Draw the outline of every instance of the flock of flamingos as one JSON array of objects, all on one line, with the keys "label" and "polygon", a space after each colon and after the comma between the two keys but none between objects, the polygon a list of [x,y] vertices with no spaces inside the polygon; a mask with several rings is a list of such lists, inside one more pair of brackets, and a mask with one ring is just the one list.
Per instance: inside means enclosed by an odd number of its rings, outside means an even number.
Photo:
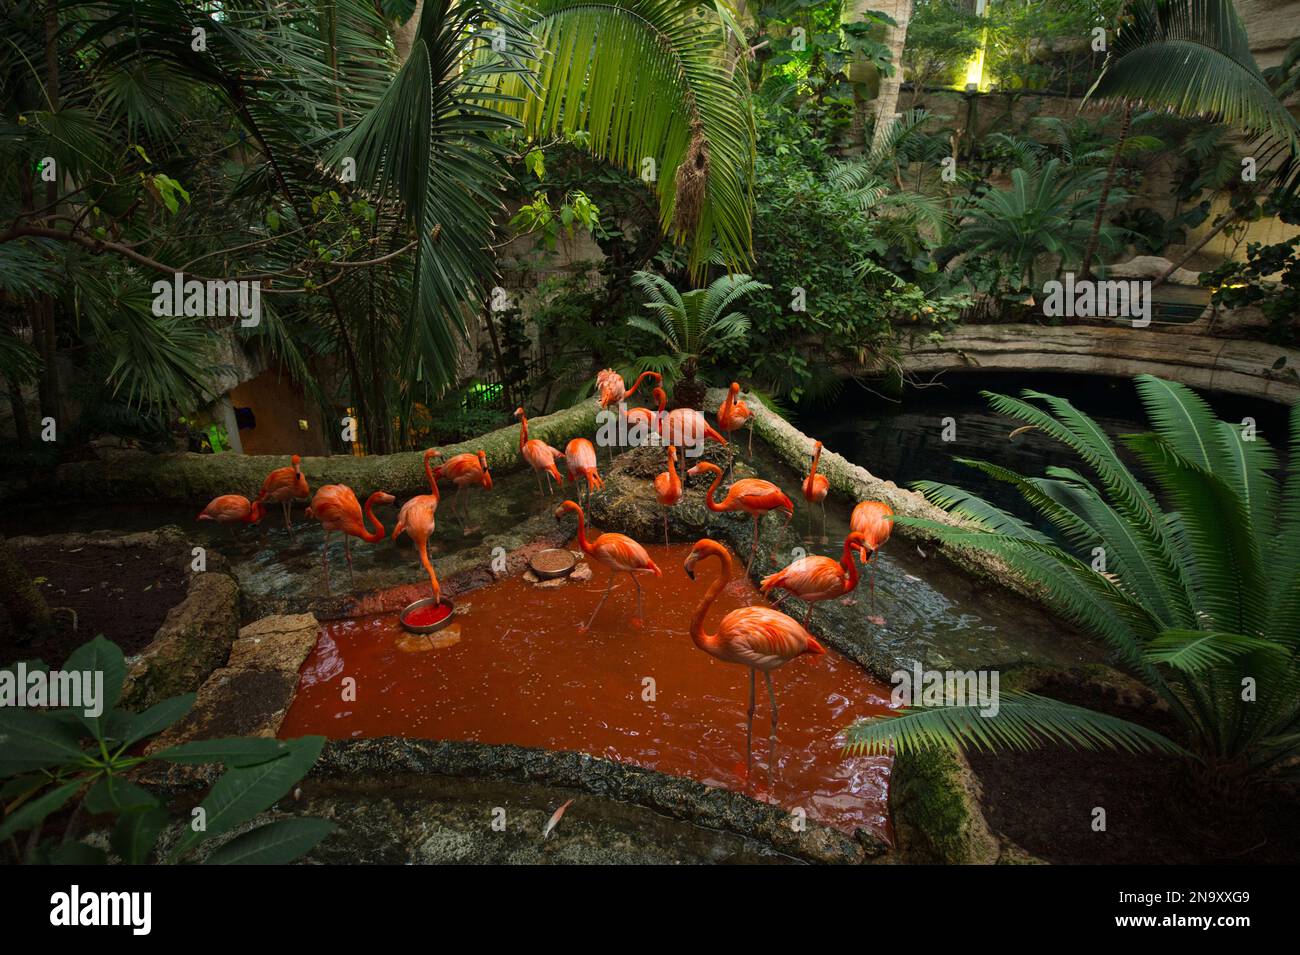
[{"label": "flock of flamingos", "polygon": [[[891,534],[894,512],[882,501],[862,501],[855,506],[840,560],[820,555],[804,556],[761,580],[761,592],[786,591],[778,602],[792,595],[808,604],[802,623],[772,606],[747,606],[727,613],[714,634],[703,630],[709,609],[735,573],[729,549],[709,538],[697,540],[683,567],[693,581],[698,563],[717,557],[721,571],[694,614],[689,632],[696,646],[720,660],[746,666],[750,672],[748,759],[752,766],[752,731],[757,671],[763,671],[770,705],[774,745],[778,715],[770,672],[803,654],[821,655],[825,650],[807,629],[815,602],[841,598],[848,604],[859,580],[858,562],[870,566],[873,605],[875,558]],[[728,447],[730,471],[731,444],[694,409],[664,410],[666,399],[658,373],[644,372],[628,390],[622,377],[607,368],[596,377],[599,407],[616,410],[630,430],[657,434],[667,445],[667,469],[654,478],[655,493],[664,510],[665,544],[668,540],[668,510],[683,499],[677,448],[710,439]],[[391,538],[406,533],[414,542],[438,603],[442,590],[426,549],[440,501],[438,482],[446,478],[455,486],[452,513],[464,499],[460,521],[466,534],[470,533],[468,489],[492,490],[485,452],[459,454],[433,468],[429,461],[441,452],[431,449],[424,451],[424,467],[430,490],[403,503]],[[395,496],[379,490],[368,496],[363,510],[352,488],[337,484],[320,486],[305,513],[324,529],[323,563],[325,587],[329,591],[328,539],[334,530],[344,534],[345,556],[352,575],[351,537],[374,543],[385,537],[385,529],[372,512],[376,504],[393,504]],[[627,573],[637,589],[637,609],[630,625],[640,628],[644,600],[637,574],[663,575],[642,545],[625,534],[605,533],[588,540],[583,508],[576,500],[565,500],[554,513],[557,519],[572,511],[577,517],[577,542],[587,557],[610,570],[609,582],[583,632],[591,628],[620,573]],[[540,493],[553,493],[550,483],[564,484],[557,464],[563,460],[571,484],[585,483],[586,500],[603,486],[592,441],[574,437],[563,452],[529,435],[524,408],[518,408],[520,455],[535,472]],[[280,504],[292,538],[291,502],[311,496],[296,454],[291,465],[270,471],[254,501],[235,493],[212,500],[197,517],[230,525],[261,523],[268,504]],[[753,519],[753,539],[746,576],[752,568],[758,548],[760,520],[771,511],[785,512],[787,525],[793,515],[793,502],[774,483],[750,477],[732,482],[721,502],[715,498],[726,471],[704,460],[686,471],[686,475],[713,474],[704,502],[713,512],[744,512]],[[728,435],[748,425],[752,450],[752,411],[739,399],[740,385],[733,382],[717,414],[718,427]],[[817,471],[823,444],[816,442],[801,492],[808,504],[821,506],[823,531],[829,482]],[[626,407],[626,402],[646,379],[653,379],[658,410]]]}]

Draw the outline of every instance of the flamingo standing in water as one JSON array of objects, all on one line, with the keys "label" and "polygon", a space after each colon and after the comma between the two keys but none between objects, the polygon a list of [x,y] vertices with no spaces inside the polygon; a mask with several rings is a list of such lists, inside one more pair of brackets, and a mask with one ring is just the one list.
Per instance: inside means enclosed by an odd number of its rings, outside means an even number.
[{"label": "flamingo standing in water", "polygon": [[665,546],[669,544],[668,533],[668,508],[679,504],[683,496],[683,487],[677,468],[677,449],[673,444],[667,448],[667,470],[656,475],[654,479],[654,486],[657,499],[664,508],[664,530]]},{"label": "flamingo standing in water", "polygon": [[557,486],[562,484],[562,478],[555,464],[555,460],[564,457],[563,453],[539,439],[528,440],[528,424],[524,409],[520,407],[515,410],[515,416],[521,420],[521,427],[519,443],[520,451],[525,460],[534,470],[540,493],[542,492],[541,481],[542,472],[546,474],[546,492],[551,493],[551,479],[554,478]]},{"label": "flamingo standing in water", "polygon": [[666,394],[661,387],[653,390],[652,394],[658,403],[658,410],[655,416],[655,422],[661,438],[671,444],[686,448],[702,446],[707,437],[727,447],[728,440],[709,425],[700,411],[681,407],[665,414]]},{"label": "flamingo standing in water", "polygon": [[[602,409],[615,408],[631,426],[632,412],[625,412],[621,407],[638,389],[644,380],[652,379],[657,386],[662,383],[662,377],[659,373],[651,371],[642,372],[636,379],[631,389],[626,389],[624,379],[612,369],[607,368],[599,372],[596,377],[596,386],[599,404]],[[634,411],[641,411],[650,414],[649,409],[634,409]],[[611,447],[610,458],[612,464],[613,451]]]},{"label": "flamingo standing in water", "polygon": [[[865,564],[870,564],[869,584],[871,615],[868,619],[877,625],[884,625],[883,617],[875,615],[874,592],[874,577],[876,566],[876,559],[880,550],[888,540],[892,532],[894,513],[888,504],[878,501],[863,501],[856,505],[851,515],[850,524],[851,531],[861,533],[864,539],[861,545],[857,548],[859,559]],[[852,603],[851,599],[845,602]]]},{"label": "flamingo standing in water", "polygon": [[752,767],[752,740],[755,709],[755,686],[757,670],[763,670],[770,704],[771,722],[768,772],[769,788],[775,756],[778,710],[774,695],[771,672],[799,656],[825,654],[824,648],[802,625],[784,613],[768,607],[752,606],[735,609],[723,616],[716,633],[705,633],[704,623],[710,608],[733,575],[734,570],[730,552],[722,545],[707,537],[696,542],[684,565],[685,573],[693,580],[695,567],[702,560],[714,557],[719,559],[723,571],[710,587],[692,619],[689,633],[698,648],[725,662],[740,664],[750,668],[750,686],[747,722],[747,777]]},{"label": "flamingo standing in water", "polygon": [[566,500],[555,511],[556,518],[560,520],[566,512],[576,513],[578,522],[577,537],[580,548],[591,559],[609,568],[611,572],[608,584],[589,621],[580,630],[589,631],[613,586],[616,574],[626,572],[631,577],[637,589],[637,612],[630,622],[635,629],[642,625],[643,598],[641,586],[636,577],[636,573],[650,573],[656,576],[662,576],[661,571],[651,559],[643,546],[628,536],[617,533],[603,533],[593,541],[588,541],[585,532],[585,520],[582,508],[574,501]]},{"label": "flamingo standing in water", "polygon": [[457,505],[464,495],[463,515],[461,519],[464,536],[471,533],[477,528],[469,526],[469,498],[465,491],[475,486],[480,486],[485,491],[490,491],[493,486],[484,451],[480,449],[475,453],[464,453],[456,455],[434,471],[435,477],[448,477],[456,488],[456,493],[453,499],[453,514],[457,514]]},{"label": "flamingo standing in water", "polygon": [[760,589],[766,596],[774,589],[782,589],[806,602],[808,606],[802,625],[807,627],[814,603],[847,595],[857,587],[859,575],[854,553],[863,544],[864,536],[854,531],[846,537],[841,560],[837,562],[833,558],[820,555],[805,556],[793,562],[783,569],[763,579]]},{"label": "flamingo standing in water", "polygon": [[574,438],[567,444],[564,456],[569,480],[576,485],[580,479],[586,482],[585,502],[589,502],[593,488],[599,490],[605,485],[598,472],[595,447],[587,438]]},{"label": "flamingo standing in water", "polygon": [[[343,485],[326,485],[317,490],[306,515],[318,519],[324,529],[323,562],[326,591],[329,592],[328,548],[330,534],[334,531],[340,531],[344,534],[345,554],[349,569],[350,581],[354,584],[353,562],[350,553],[350,538],[354,536],[372,544],[385,537],[385,529],[373,513],[374,504],[392,504],[395,499],[393,495],[380,491],[373,492],[366,501],[364,514],[355,494],[350,487]],[[367,531],[367,521],[373,523],[375,530]]]},{"label": "flamingo standing in water", "polygon": [[219,496],[208,503],[197,516],[197,520],[208,520],[227,525],[231,528],[232,537],[236,536],[236,524],[258,525],[265,515],[265,508],[261,497],[251,502],[243,495],[229,494]]},{"label": "flamingo standing in water", "polygon": [[[824,540],[826,527],[825,500],[829,491],[829,482],[825,476],[817,473],[820,457],[823,447],[822,442],[815,441],[810,472],[803,482],[801,488],[804,498],[810,504],[820,504],[822,516],[822,536]],[[812,537],[812,517],[810,508],[809,515],[809,537]]]},{"label": "flamingo standing in water", "polygon": [[705,502],[709,510],[716,512],[744,511],[753,518],[753,541],[749,562],[746,567],[746,575],[750,573],[758,545],[759,521],[763,515],[774,510],[785,510],[787,526],[793,514],[793,505],[790,499],[774,484],[765,480],[748,478],[734,482],[729,488],[723,502],[714,501],[714,495],[723,477],[723,469],[710,462],[701,462],[686,472],[692,476],[711,471],[715,477],[705,496]]},{"label": "flamingo standing in water", "polygon": [[293,499],[304,499],[310,497],[310,487],[300,468],[301,457],[295,453],[291,459],[291,466],[278,468],[271,471],[264,480],[258,498],[270,504],[281,504],[286,528],[292,541],[294,537],[291,522],[291,508]]},{"label": "flamingo standing in water", "polygon": [[[753,412],[743,401],[738,400],[740,386],[738,382],[732,382],[726,397],[719,408],[717,415],[720,428],[730,436],[737,429],[748,425],[749,432],[748,457],[752,458]],[[728,444],[728,472],[732,464],[732,446]]]}]

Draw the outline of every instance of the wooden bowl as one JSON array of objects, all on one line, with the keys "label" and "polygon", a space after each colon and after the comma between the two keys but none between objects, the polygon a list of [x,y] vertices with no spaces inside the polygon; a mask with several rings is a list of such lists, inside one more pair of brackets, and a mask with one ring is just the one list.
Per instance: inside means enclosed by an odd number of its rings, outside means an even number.
[{"label": "wooden bowl", "polygon": [[568,549],[550,548],[539,552],[529,559],[529,567],[539,579],[551,579],[570,576],[576,567],[576,561],[572,553]]},{"label": "wooden bowl", "polygon": [[419,634],[427,634],[436,632],[446,627],[454,619],[454,602],[448,597],[441,598],[441,605],[447,608],[446,615],[429,624],[423,625],[408,623],[409,617],[418,611],[427,608],[431,608],[439,604],[431,597],[414,601],[402,610],[399,616],[399,622],[403,629],[409,632]]}]

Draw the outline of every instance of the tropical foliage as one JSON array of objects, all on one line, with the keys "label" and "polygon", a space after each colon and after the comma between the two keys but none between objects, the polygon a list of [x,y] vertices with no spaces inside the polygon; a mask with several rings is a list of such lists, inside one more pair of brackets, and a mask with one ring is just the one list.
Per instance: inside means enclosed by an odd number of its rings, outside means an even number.
[{"label": "tropical foliage", "polygon": [[[1054,531],[1054,536],[960,488],[927,482],[917,485],[927,498],[965,520],[961,527],[899,517],[949,543],[994,554],[1064,617],[1102,639],[1118,663],[1158,694],[1183,734],[1172,740],[1110,716],[1028,695],[1004,695],[998,715],[981,717],[977,706],[910,707],[897,716],[856,724],[848,732],[852,751],[924,747],[1030,748],[1056,742],[1075,746],[1159,749],[1184,754],[1204,781],[1225,786],[1268,773],[1294,774],[1300,727],[1300,468],[1280,469],[1275,452],[1251,424],[1217,420],[1202,399],[1183,385],[1144,375],[1135,384],[1154,430],[1120,437],[1121,445],[1151,477],[1152,487],[1139,478],[1098,423],[1061,398],[1026,390],[1021,398],[989,393],[991,407],[1063,443],[1079,456],[1090,472],[1051,467],[1043,477],[1030,478],[982,461],[963,462],[1016,489]],[[1299,405],[1291,410],[1289,447],[1300,448]]]},{"label": "tropical foliage", "polygon": [[[336,828],[330,822],[309,818],[287,818],[255,826],[213,849],[211,842],[243,826],[287,794],[316,761],[324,743],[323,736],[281,740],[247,737],[186,742],[137,756],[140,747],[185,716],[195,700],[194,693],[170,698],[138,713],[117,709],[127,668],[118,646],[99,636],[72,653],[62,668],[65,673],[102,675],[102,712],[90,718],[83,707],[38,709],[9,705],[0,708],[0,737],[6,742],[0,757],[0,840],[17,854],[16,862],[55,864],[102,864],[110,859],[106,850],[81,840],[81,824],[90,816],[114,818],[110,842],[114,857],[127,864],[190,861],[201,852],[205,864],[279,864],[292,861],[318,844]],[[179,765],[225,764],[226,769],[199,804],[201,815],[187,814],[185,820],[202,819],[202,824],[180,825],[167,810],[164,800],[131,778],[148,763]],[[43,838],[48,820],[72,807],[58,834]],[[36,661],[25,664],[27,674],[48,668]],[[177,826],[175,837],[164,841],[164,831]],[[17,680],[16,669],[4,675]],[[25,848],[17,849],[20,834]]]}]

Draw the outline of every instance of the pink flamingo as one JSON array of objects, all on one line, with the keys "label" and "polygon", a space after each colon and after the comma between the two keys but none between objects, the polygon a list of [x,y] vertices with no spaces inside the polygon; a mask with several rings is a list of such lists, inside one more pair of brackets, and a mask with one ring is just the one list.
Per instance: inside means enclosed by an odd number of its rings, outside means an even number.
[{"label": "pink flamingo", "polygon": [[264,480],[258,498],[270,504],[281,504],[286,528],[292,540],[294,535],[291,523],[291,514],[292,500],[310,497],[310,487],[300,468],[301,457],[295,453],[291,459],[291,466],[278,468],[271,471]]},{"label": "pink flamingo", "polygon": [[[825,507],[824,503],[829,491],[829,482],[825,476],[817,473],[820,457],[823,447],[822,442],[815,441],[810,472],[803,482],[801,488],[804,498],[810,505],[817,504],[821,505],[822,521],[822,537],[825,537],[826,522]],[[809,515],[809,536],[811,539],[812,523],[811,509]]]},{"label": "pink flamingo", "polygon": [[563,453],[539,439],[528,440],[528,423],[523,407],[518,407],[514,414],[521,422],[519,445],[521,454],[529,465],[533,468],[538,482],[539,493],[542,493],[541,474],[546,473],[546,492],[551,494],[551,479],[554,478],[557,486],[562,484],[562,478],[555,464],[555,460],[564,457]]},{"label": "pink flamingo", "polygon": [[[894,513],[888,504],[878,501],[863,501],[856,505],[851,515],[850,524],[851,531],[861,533],[864,539],[858,550],[859,559],[865,564],[870,565],[869,584],[871,616],[867,618],[877,625],[883,625],[885,618],[875,615],[874,588],[874,576],[879,552],[891,536],[894,520]],[[845,603],[852,603],[851,599]]]},{"label": "pink flamingo", "polygon": [[667,470],[656,475],[654,479],[654,486],[657,500],[664,508],[664,530],[665,546],[669,544],[668,533],[668,508],[679,504],[683,496],[683,486],[677,470],[677,448],[670,444],[667,449]]},{"label": "pink flamingo", "polygon": [[392,535],[392,540],[396,541],[399,535],[405,531],[416,545],[420,562],[427,573],[431,584],[432,594],[436,603],[441,603],[441,592],[440,585],[428,554],[428,540],[435,528],[437,507],[439,499],[437,493],[430,495],[419,495],[407,501],[399,512],[398,519]]},{"label": "pink flamingo", "polygon": [[569,481],[575,484],[581,479],[586,482],[586,494],[585,499],[588,503],[593,488],[599,490],[605,485],[598,472],[596,452],[592,442],[584,438],[574,438],[566,445],[565,458]]},{"label": "pink flamingo", "polygon": [[700,462],[688,471],[688,475],[694,476],[708,471],[715,475],[712,485],[706,492],[705,503],[709,510],[716,512],[728,512],[743,511],[753,518],[753,542],[749,562],[746,567],[746,575],[750,573],[758,545],[759,522],[762,516],[773,510],[785,510],[787,526],[793,514],[793,503],[775,484],[762,479],[744,479],[734,482],[729,488],[724,500],[719,503],[714,500],[714,495],[723,477],[722,468],[710,462]]},{"label": "pink flamingo", "polygon": [[771,719],[768,777],[770,787],[775,754],[778,714],[770,672],[801,655],[820,655],[825,653],[823,646],[794,619],[772,608],[756,606],[744,607],[731,611],[722,618],[717,633],[704,632],[704,623],[710,608],[733,575],[734,569],[729,551],[715,540],[705,538],[696,542],[684,565],[685,573],[693,580],[695,567],[701,560],[717,557],[723,571],[710,587],[692,618],[690,632],[693,641],[698,648],[725,662],[744,665],[750,668],[750,686],[747,725],[747,777],[752,765],[752,738],[755,709],[755,686],[757,670],[763,670],[770,704]]},{"label": "pink flamingo", "polygon": [[658,403],[658,409],[655,420],[661,438],[680,447],[687,448],[702,445],[707,437],[727,447],[728,440],[709,425],[700,411],[688,408],[681,408],[665,413],[666,395],[662,388],[655,388],[652,393]]},{"label": "pink flamingo", "polygon": [[613,587],[616,574],[625,572],[631,577],[637,589],[637,613],[630,623],[635,629],[642,626],[643,606],[642,588],[636,577],[636,573],[650,573],[658,577],[663,574],[651,559],[643,546],[628,536],[616,533],[603,533],[593,541],[588,541],[585,532],[585,520],[582,508],[574,501],[566,500],[555,511],[556,518],[560,520],[566,512],[576,513],[578,522],[577,537],[580,548],[588,557],[610,569],[609,582],[589,621],[580,630],[585,632],[591,628],[598,613]]},{"label": "pink flamingo", "polygon": [[[652,378],[656,385],[662,383],[662,377],[659,373],[651,371],[642,372],[635,381],[631,389],[626,389],[624,379],[612,369],[607,368],[597,373],[596,384],[599,405],[603,409],[615,408],[619,414],[624,416],[630,430],[631,420],[631,412],[625,412],[623,405],[638,389],[645,380]],[[649,414],[648,409],[633,409],[643,411]],[[611,447],[610,457],[612,463],[613,452]]]},{"label": "pink flamingo", "polygon": [[[749,440],[747,456],[752,458],[753,412],[744,402],[739,400],[740,384],[733,381],[730,386],[726,397],[719,408],[717,415],[720,428],[729,435],[739,428],[748,426]],[[732,461],[732,447],[728,444],[728,470],[730,470]]]},{"label": "pink flamingo", "polygon": [[[330,591],[328,563],[329,535],[334,531],[341,531],[344,535],[346,559],[349,567],[350,580],[355,587],[353,564],[350,552],[350,538],[355,536],[369,543],[377,542],[385,537],[385,529],[373,513],[375,503],[390,504],[396,499],[392,495],[382,491],[373,492],[366,501],[364,514],[355,494],[350,487],[343,485],[325,485],[317,491],[306,514],[319,520],[324,530],[323,563],[326,592]],[[367,530],[367,521],[372,522],[375,528],[374,532]]]},{"label": "pink flamingo", "polygon": [[853,591],[857,585],[859,577],[854,551],[861,546],[865,536],[855,532],[846,536],[841,560],[837,562],[832,558],[820,555],[805,556],[793,562],[783,569],[763,579],[760,589],[767,596],[774,589],[782,589],[806,602],[808,606],[802,625],[807,628],[815,602],[841,597]]},{"label": "pink flamingo", "polygon": [[469,526],[469,498],[465,491],[475,486],[480,486],[485,492],[491,490],[493,485],[486,459],[485,451],[480,450],[475,453],[464,453],[456,455],[434,471],[435,477],[448,477],[456,488],[456,493],[453,499],[453,514],[457,514],[457,504],[465,493],[462,520],[463,534],[467,535],[477,529]]},{"label": "pink flamingo", "polygon": [[260,496],[251,502],[245,496],[234,494],[220,495],[208,503],[197,516],[197,520],[209,520],[230,526],[232,537],[236,537],[236,524],[259,525],[265,514],[265,507]]}]

